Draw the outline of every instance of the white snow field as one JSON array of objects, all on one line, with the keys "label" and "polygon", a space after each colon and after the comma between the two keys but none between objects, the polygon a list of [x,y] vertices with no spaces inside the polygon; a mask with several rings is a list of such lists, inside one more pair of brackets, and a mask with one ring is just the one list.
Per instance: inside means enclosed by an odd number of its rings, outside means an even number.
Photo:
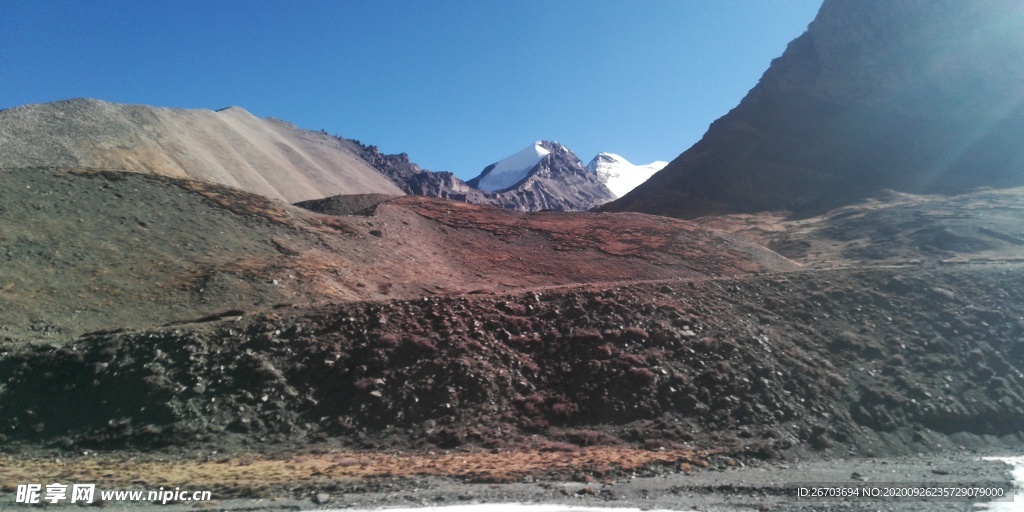
[{"label": "white snow field", "polygon": [[499,191],[513,186],[526,177],[529,173],[550,151],[541,146],[539,141],[500,161],[484,176],[479,180],[478,187],[483,190],[490,192]]},{"label": "white snow field", "polygon": [[617,197],[621,197],[644,182],[667,165],[666,161],[657,161],[644,165],[637,165],[633,164],[623,157],[614,153],[601,152],[587,165],[587,169],[596,175]]}]

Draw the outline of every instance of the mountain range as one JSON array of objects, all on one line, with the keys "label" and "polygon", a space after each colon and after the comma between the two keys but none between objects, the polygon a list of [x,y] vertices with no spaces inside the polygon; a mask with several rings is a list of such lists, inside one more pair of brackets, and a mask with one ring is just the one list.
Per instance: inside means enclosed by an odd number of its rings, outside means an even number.
[{"label": "mountain range", "polygon": [[[817,18],[733,111],[714,123],[702,140],[630,192],[598,211],[508,211],[586,209],[660,164],[637,167],[612,154],[601,154],[587,166],[558,142],[539,141],[487,166],[471,181],[421,169],[406,154],[382,155],[378,147],[253,116],[241,109],[181,110],[77,100],[0,111],[0,444],[10,482],[90,481],[107,490],[202,485],[219,493],[217,508],[304,509],[332,501],[346,507],[519,498],[515,490],[537,485],[536,501],[625,499],[632,507],[660,503],[691,509],[793,509],[793,485],[763,475],[784,460],[801,460],[800,482],[855,478],[904,473],[962,485],[979,453],[1019,450],[1024,436],[1024,192],[1024,140],[1019,85],[1024,82],[1024,5],[1006,0],[826,0]],[[703,498],[724,492],[737,501],[722,507]],[[989,468],[981,477],[1005,481],[1005,473]]]},{"label": "mountain range", "polygon": [[523,151],[485,168],[478,177],[466,182],[449,173],[421,169],[404,154],[383,154],[374,146],[320,132],[302,129],[284,121],[258,118],[238,106],[215,111],[116,104],[92,99],[75,99],[44,104],[30,105],[0,111],[0,166],[7,168],[66,167],[130,171],[201,180],[235,187],[241,190],[291,202],[354,194],[417,195],[493,205],[517,211],[584,211],[616,198],[604,184],[608,179],[587,170],[577,156],[557,142],[540,141],[526,148],[534,156],[525,158]]},{"label": "mountain range", "polygon": [[478,176],[468,181],[469,185],[487,192],[486,197],[501,206],[518,210],[512,205],[524,205],[526,210],[585,210],[613,199],[614,195],[595,175],[586,169],[578,157],[570,150],[557,142],[538,141],[518,152],[485,168]]},{"label": "mountain range", "polygon": [[1024,8],[1014,1],[907,0],[899,3],[828,0],[803,35],[791,42],[737,107],[711,125],[702,139],[658,172],[661,162],[638,167],[611,153],[601,153],[585,168],[573,153],[558,143],[541,141],[487,167],[474,179],[463,181],[450,173],[421,170],[405,154],[383,155],[374,146],[299,128],[280,120],[257,118],[237,106],[217,111],[172,109],[75,99],[0,111],[0,165],[7,167],[77,167],[126,170],[205,180],[292,202],[346,194],[417,194],[521,210],[586,210],[598,206],[604,211],[631,211],[691,218],[705,215],[783,210],[811,214],[850,204],[886,188],[909,193],[962,193],[980,186],[1008,187],[1024,184],[1024,101],[1018,84],[1024,83],[1024,67],[1017,64],[1024,53]]}]

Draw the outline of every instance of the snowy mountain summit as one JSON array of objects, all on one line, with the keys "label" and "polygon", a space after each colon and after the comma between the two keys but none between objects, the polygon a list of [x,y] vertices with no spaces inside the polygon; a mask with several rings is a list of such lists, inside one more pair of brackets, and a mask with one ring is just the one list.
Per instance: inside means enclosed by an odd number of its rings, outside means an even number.
[{"label": "snowy mountain summit", "polygon": [[469,186],[484,192],[487,201],[506,208],[523,211],[553,210],[564,211],[574,211],[587,210],[616,198],[613,194],[592,172],[588,171],[578,157],[570,150],[557,142],[547,141],[537,141],[516,153],[485,168],[480,175],[466,182]]},{"label": "snowy mountain summit", "polygon": [[587,167],[590,172],[596,175],[598,179],[606,185],[616,197],[621,197],[648,179],[667,165],[666,161],[657,161],[644,165],[635,165],[619,155],[605,152],[601,152],[591,160]]},{"label": "snowy mountain summit", "polygon": [[478,178],[476,185],[479,189],[490,192],[495,192],[513,187],[528,176],[531,170],[546,156],[551,152],[543,146],[543,141],[538,141],[533,144],[514,154],[486,168]]}]

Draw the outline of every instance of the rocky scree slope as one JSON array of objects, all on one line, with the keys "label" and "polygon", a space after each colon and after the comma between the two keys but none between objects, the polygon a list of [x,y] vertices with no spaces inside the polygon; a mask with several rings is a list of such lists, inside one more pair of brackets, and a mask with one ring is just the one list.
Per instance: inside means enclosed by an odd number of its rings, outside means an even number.
[{"label": "rocky scree slope", "polygon": [[0,352],[0,433],[9,444],[42,443],[65,447],[153,447],[196,442],[223,451],[314,443],[397,449],[472,446],[501,449],[552,442],[570,446],[630,443],[654,449],[692,446],[750,457],[773,457],[791,450],[842,454],[917,453],[955,444],[973,446],[997,437],[1020,441],[1024,424],[1024,305],[1022,267],[836,270],[524,293],[497,297],[437,297],[283,310],[146,331],[87,335],[61,347],[36,344]]},{"label": "rocky scree slope", "polygon": [[690,218],[713,214],[784,210],[815,214],[849,203],[884,188],[913,193],[962,193],[979,186],[1006,187],[1024,185],[1024,104],[1019,85],[1024,78],[1024,6],[1013,0],[960,1],[956,0],[912,0],[897,2],[846,0],[826,0],[805,33],[791,42],[737,107],[712,124],[703,138],[646,183],[603,209],[607,211],[634,211]]},{"label": "rocky scree slope", "polygon": [[364,148],[355,142],[301,129],[282,121],[258,118],[237,106],[217,111],[162,108],[140,105],[124,105],[89,99],[74,99],[44,104],[28,105],[0,111],[0,168],[70,167],[134,171],[218,183],[271,198],[292,202],[343,194],[375,193],[402,194],[400,189],[362,158]]}]

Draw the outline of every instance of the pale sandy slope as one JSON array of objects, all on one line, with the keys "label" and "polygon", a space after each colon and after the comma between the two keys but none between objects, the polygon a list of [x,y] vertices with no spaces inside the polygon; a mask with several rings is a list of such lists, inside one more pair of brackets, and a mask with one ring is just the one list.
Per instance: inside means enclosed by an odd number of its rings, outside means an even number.
[{"label": "pale sandy slope", "polygon": [[162,108],[140,105],[123,105],[88,99],[75,99],[51,103],[30,105],[0,111],[0,168],[51,166],[118,169],[208,181],[291,202],[344,194],[371,193],[404,194],[399,188],[358,156],[360,147],[354,142],[298,128],[282,121],[258,118],[241,108],[233,107],[218,111]]}]

